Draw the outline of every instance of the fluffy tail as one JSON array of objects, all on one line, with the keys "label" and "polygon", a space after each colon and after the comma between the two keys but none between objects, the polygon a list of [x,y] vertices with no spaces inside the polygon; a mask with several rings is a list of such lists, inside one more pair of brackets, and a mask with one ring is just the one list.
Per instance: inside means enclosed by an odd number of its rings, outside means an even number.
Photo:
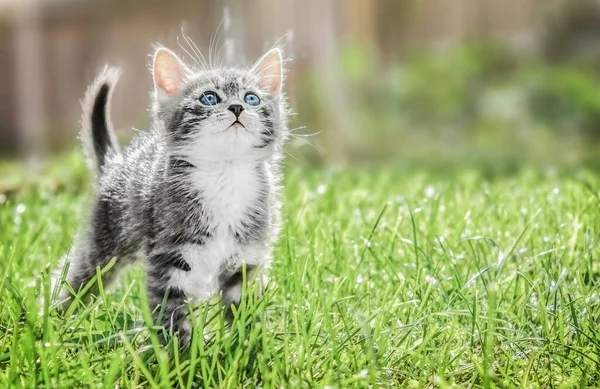
[{"label": "fluffy tail", "polygon": [[88,89],[82,102],[83,113],[81,119],[81,129],[80,138],[82,142],[89,169],[99,176],[107,157],[119,153],[119,148],[112,123],[110,119],[110,111],[109,109],[112,93],[121,73],[119,68],[106,66]]}]

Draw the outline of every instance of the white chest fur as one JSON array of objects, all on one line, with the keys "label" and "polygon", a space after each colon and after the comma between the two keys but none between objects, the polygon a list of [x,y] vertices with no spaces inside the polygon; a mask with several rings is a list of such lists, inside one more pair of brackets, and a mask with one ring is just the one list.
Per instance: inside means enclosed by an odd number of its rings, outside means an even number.
[{"label": "white chest fur", "polygon": [[201,192],[204,207],[214,233],[204,245],[189,244],[181,248],[181,253],[190,266],[190,271],[175,270],[172,276],[172,281],[185,292],[188,296],[198,300],[206,300],[219,291],[218,278],[224,267],[237,268],[243,264],[264,265],[268,263],[270,258],[268,247],[266,242],[242,245],[233,237],[232,233],[244,220],[246,211],[255,204],[265,183],[260,181],[260,177],[255,166],[248,164],[238,164],[220,162],[198,169],[192,173],[192,181],[195,188]]},{"label": "white chest fur", "polygon": [[202,193],[203,205],[210,216],[212,227],[220,231],[227,232],[230,228],[234,228],[242,222],[248,209],[256,202],[262,188],[260,178],[255,166],[249,163],[219,162],[195,170],[192,174],[192,180],[194,187]]}]

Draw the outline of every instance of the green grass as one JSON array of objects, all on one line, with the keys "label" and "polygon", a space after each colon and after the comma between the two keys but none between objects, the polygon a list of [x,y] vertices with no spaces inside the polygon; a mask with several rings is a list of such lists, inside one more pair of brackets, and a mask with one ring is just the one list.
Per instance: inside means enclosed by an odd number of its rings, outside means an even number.
[{"label": "green grass", "polygon": [[189,352],[179,356],[172,344],[161,350],[145,302],[141,270],[131,270],[115,289],[64,319],[37,306],[37,295],[50,295],[46,273],[67,250],[84,212],[85,198],[79,185],[35,183],[0,198],[0,387],[220,387],[341,388],[370,387],[567,388],[596,387],[600,381],[600,220],[599,177],[593,174],[555,175],[526,170],[514,176],[487,179],[477,172],[464,170],[448,175],[419,172],[398,172],[391,168],[331,171],[296,168],[288,170],[284,200],[284,225],[271,274],[272,282],[262,298],[248,301],[231,328],[225,327],[213,302],[199,307],[195,321],[198,330]]}]

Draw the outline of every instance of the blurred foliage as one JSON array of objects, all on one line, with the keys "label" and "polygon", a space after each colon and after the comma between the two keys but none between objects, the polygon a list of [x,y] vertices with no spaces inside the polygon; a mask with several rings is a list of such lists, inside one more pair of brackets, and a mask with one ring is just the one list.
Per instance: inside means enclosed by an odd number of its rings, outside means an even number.
[{"label": "blurred foliage", "polygon": [[600,136],[600,82],[597,72],[570,67],[548,67],[550,68],[535,69],[531,77],[531,83],[527,86],[529,90],[529,101],[532,114],[551,130],[561,132],[566,135],[573,131],[579,132],[592,140],[598,140]]},{"label": "blurred foliage", "polygon": [[[556,165],[582,163],[594,166],[599,159],[596,150],[600,141],[600,75],[589,63],[569,62],[554,64],[535,57],[516,54],[494,43],[450,48],[443,52],[416,53],[399,60],[386,63],[371,50],[359,45],[345,45],[338,57],[339,73],[344,79],[353,122],[359,129],[360,142],[350,151],[352,160],[380,159],[390,157],[442,165],[452,161],[495,164],[499,161],[525,161]],[[327,106],[321,104],[329,98],[313,79],[300,89],[302,117],[317,118],[326,114]]]},{"label": "blurred foliage", "polygon": [[546,58],[553,61],[572,61],[596,63],[600,60],[600,3],[596,0],[549,0],[542,10],[538,23],[539,35],[542,51]]},{"label": "blurred foliage", "polygon": [[[401,58],[381,57],[377,48],[352,42],[340,44],[334,69],[341,83],[345,110],[336,111],[334,102],[341,97],[322,85],[323,69],[311,63],[300,63],[288,80],[294,92],[290,94],[292,108],[299,114],[292,117],[293,138],[290,146],[286,148],[293,164],[300,162],[317,164],[327,162],[333,146],[339,146],[348,154],[346,160],[353,162],[393,162],[403,166],[419,165],[445,169],[451,166],[474,166],[494,174],[518,170],[524,163],[559,167],[580,165],[600,169],[600,69],[595,62],[578,60],[549,61],[545,58],[514,52],[499,44],[485,43],[448,47],[441,50],[406,54]],[[339,131],[340,123],[352,123],[352,131]],[[3,187],[22,186],[3,179],[0,183]],[[339,121],[339,111],[348,116]],[[145,128],[145,122],[137,128]]]},{"label": "blurred foliage", "polygon": [[81,152],[57,154],[36,166],[28,166],[23,160],[16,163],[12,160],[0,161],[0,204],[8,198],[43,193],[81,193],[89,182],[89,174]]}]

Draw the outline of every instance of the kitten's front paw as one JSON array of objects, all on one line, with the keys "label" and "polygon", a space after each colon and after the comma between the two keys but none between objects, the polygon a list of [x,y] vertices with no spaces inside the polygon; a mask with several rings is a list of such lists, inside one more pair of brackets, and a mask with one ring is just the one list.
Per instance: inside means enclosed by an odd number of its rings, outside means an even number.
[{"label": "kitten's front paw", "polygon": [[188,311],[181,308],[169,313],[159,321],[162,330],[159,331],[159,338],[162,344],[166,345],[176,338],[180,349],[188,348],[191,341],[192,333],[192,326],[186,311]]},{"label": "kitten's front paw", "polygon": [[161,332],[159,337],[164,346],[172,342],[177,342],[179,350],[184,350],[188,349],[191,344],[192,334],[192,329],[190,323],[186,321],[181,324],[181,325],[173,327],[174,326],[168,327],[164,326]]}]

